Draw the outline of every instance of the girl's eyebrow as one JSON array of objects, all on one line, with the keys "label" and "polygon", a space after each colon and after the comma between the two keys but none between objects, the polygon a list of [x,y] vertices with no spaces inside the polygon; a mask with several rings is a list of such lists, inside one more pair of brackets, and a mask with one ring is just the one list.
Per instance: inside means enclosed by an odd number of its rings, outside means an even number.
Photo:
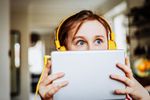
[{"label": "girl's eyebrow", "polygon": [[104,36],[102,35],[96,35],[95,38],[104,38]]},{"label": "girl's eyebrow", "polygon": [[104,38],[104,36],[102,35],[97,35],[94,37],[100,37]]},{"label": "girl's eyebrow", "polygon": [[77,38],[86,39],[82,36],[75,36],[75,38],[74,36],[72,40],[75,40]]}]

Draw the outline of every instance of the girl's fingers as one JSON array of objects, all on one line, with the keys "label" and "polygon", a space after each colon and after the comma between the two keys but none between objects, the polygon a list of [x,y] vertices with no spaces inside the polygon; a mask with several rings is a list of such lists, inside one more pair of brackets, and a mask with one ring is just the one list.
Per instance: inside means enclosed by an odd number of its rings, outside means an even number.
[{"label": "girl's fingers", "polygon": [[130,94],[126,94],[126,99],[124,100],[132,100],[130,96],[128,95]]},{"label": "girl's fingers", "polygon": [[45,71],[41,73],[44,75],[42,77],[42,81],[43,81],[47,78],[49,73],[51,69],[51,62],[52,61],[48,60],[46,66],[45,65],[43,70]]},{"label": "girl's fingers", "polygon": [[116,66],[122,70],[126,75],[127,77],[132,78],[133,77],[132,70],[128,67],[119,63],[116,65]]},{"label": "girl's fingers", "polygon": [[132,93],[133,89],[129,87],[124,88],[126,89],[118,89],[114,91],[116,95],[117,94],[128,94]]},{"label": "girl's fingers", "polygon": [[53,74],[48,76],[43,83],[43,85],[47,85],[51,83],[55,80],[61,78],[65,75],[63,72],[58,72],[60,73]]},{"label": "girl's fingers", "polygon": [[113,75],[109,76],[113,79],[124,83],[128,86],[132,86],[133,84],[133,82],[128,78],[124,76],[123,78],[123,76],[115,75]]},{"label": "girl's fingers", "polygon": [[44,95],[47,96],[51,97],[52,96],[58,91],[62,88],[68,85],[68,81],[64,81],[59,83],[54,83],[51,85],[50,85],[47,87],[48,89],[47,93]]},{"label": "girl's fingers", "polygon": [[130,64],[129,59],[127,56],[125,59],[125,65],[129,67],[130,69]]}]

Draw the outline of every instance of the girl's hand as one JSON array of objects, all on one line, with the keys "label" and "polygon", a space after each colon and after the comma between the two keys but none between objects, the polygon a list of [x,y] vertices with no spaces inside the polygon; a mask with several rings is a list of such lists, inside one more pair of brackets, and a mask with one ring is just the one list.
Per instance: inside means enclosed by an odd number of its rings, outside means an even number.
[{"label": "girl's hand", "polygon": [[49,71],[50,73],[51,67],[51,63],[49,60],[48,62],[45,69],[42,79],[39,86],[39,95],[41,96],[42,100],[52,100],[53,99],[53,95],[63,87],[67,85],[69,83],[66,81],[64,81],[57,84],[56,83],[52,83],[53,81],[63,77],[64,75],[64,73],[60,72],[52,75],[48,75]]},{"label": "girl's hand", "polygon": [[138,100],[150,100],[150,96],[147,90],[133,77],[133,75],[132,71],[129,66],[129,62],[127,58],[126,59],[126,65],[121,65],[123,64],[118,63],[116,66],[120,69],[125,73],[125,76],[121,76],[117,75],[113,74],[115,75],[111,75],[111,78],[118,81],[123,82],[126,86],[126,88],[124,89],[118,89],[114,91],[116,94],[127,94],[125,95],[129,94],[133,99]]}]

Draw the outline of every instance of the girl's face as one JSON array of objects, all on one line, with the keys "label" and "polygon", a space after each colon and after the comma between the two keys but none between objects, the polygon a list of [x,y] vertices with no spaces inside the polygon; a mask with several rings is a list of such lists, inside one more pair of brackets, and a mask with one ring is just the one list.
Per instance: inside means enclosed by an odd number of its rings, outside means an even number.
[{"label": "girl's face", "polygon": [[68,34],[67,43],[66,42],[67,50],[74,50],[72,51],[79,50],[106,50],[108,46],[107,43],[108,45],[107,40],[107,32],[105,28],[99,21],[95,20],[89,20],[91,21],[87,21],[83,23],[79,29],[76,34]]}]

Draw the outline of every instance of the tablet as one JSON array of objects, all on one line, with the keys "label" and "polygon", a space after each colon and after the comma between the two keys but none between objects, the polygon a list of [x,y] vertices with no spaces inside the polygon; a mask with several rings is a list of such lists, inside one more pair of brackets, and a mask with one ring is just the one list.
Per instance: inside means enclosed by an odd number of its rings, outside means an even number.
[{"label": "tablet", "polygon": [[124,74],[120,69],[116,67],[116,63],[120,63],[124,64],[125,62],[125,55],[123,50],[103,50],[99,51],[72,51],[58,52],[56,51],[51,53],[52,65],[52,73],[62,72],[66,73],[64,77],[58,80],[54,81],[55,82],[59,82],[64,80],[68,80],[69,84],[65,87],[58,91],[54,96],[54,100],[94,100],[113,99],[125,99],[125,95],[117,95],[113,93],[115,89],[123,89],[126,87],[123,83],[110,79],[110,74],[116,74],[124,76]]}]

